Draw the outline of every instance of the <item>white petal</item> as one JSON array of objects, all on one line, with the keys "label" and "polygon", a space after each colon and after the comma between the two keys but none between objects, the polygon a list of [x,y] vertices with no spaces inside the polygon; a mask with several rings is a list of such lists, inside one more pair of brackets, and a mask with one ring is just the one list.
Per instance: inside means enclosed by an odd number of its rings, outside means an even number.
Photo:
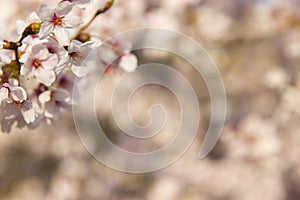
[{"label": "white petal", "polygon": [[60,45],[64,46],[68,46],[70,42],[69,36],[67,31],[63,28],[57,27],[55,27],[53,32],[54,32],[55,35]]},{"label": "white petal", "polygon": [[27,20],[29,23],[38,22],[41,20],[38,16],[36,12],[32,12],[28,15]]},{"label": "white petal", "polygon": [[44,60],[42,64],[43,68],[50,70],[54,69],[57,65],[58,63],[58,58],[56,54],[51,54],[45,61]]},{"label": "white petal", "polygon": [[64,23],[64,27],[69,28],[73,28],[77,27],[83,23],[83,21],[77,16],[66,16],[63,21]]},{"label": "white petal", "polygon": [[16,29],[18,34],[21,35],[26,27],[27,23],[26,25],[25,21],[21,20],[17,20],[16,23]]},{"label": "white petal", "polygon": [[8,86],[11,90],[14,86],[18,86],[19,85],[19,81],[16,79],[9,79],[8,84],[9,82],[9,86]]},{"label": "white petal", "polygon": [[33,67],[32,69],[31,65],[30,65],[25,64],[21,66],[20,74],[24,76],[25,76],[26,79],[31,78],[33,75]]},{"label": "white petal", "polygon": [[49,37],[49,35],[53,29],[53,25],[49,22],[43,22],[43,23],[40,30],[39,34],[39,38],[41,39],[45,39],[48,35]]},{"label": "white petal", "polygon": [[32,47],[32,54],[33,54],[35,58],[37,58],[41,60],[47,59],[49,56],[50,55],[51,55],[48,50],[44,45],[38,44]]},{"label": "white petal", "polygon": [[71,68],[73,72],[77,77],[81,77],[86,76],[86,75],[88,71],[87,67],[79,66],[72,65],[72,68]]},{"label": "white petal", "polygon": [[29,124],[35,122],[35,112],[33,108],[31,103],[27,102],[26,102],[22,104],[22,108],[21,111],[23,118],[27,124]]},{"label": "white petal", "polygon": [[19,60],[21,63],[26,63],[30,56],[30,54],[31,53],[27,52],[23,54]]},{"label": "white petal", "polygon": [[21,87],[17,86],[10,88],[11,92],[12,93],[10,93],[13,100],[18,102],[22,102],[26,100],[27,98],[27,94],[25,90]]},{"label": "white petal", "polygon": [[128,54],[127,54],[121,57],[121,59],[119,63],[119,67],[128,72],[134,72],[137,66],[138,62],[138,61],[135,55],[130,53]]},{"label": "white petal", "polygon": [[38,8],[37,13],[37,15],[43,22],[48,21],[50,20],[52,15],[53,15],[54,11],[54,9],[47,5],[43,4]]},{"label": "white petal", "polygon": [[55,9],[55,13],[60,16],[64,16],[68,14],[72,10],[73,6],[73,4],[67,1],[62,1],[64,2],[59,3],[57,7]]},{"label": "white petal", "polygon": [[110,64],[115,61],[115,59],[119,58],[118,57],[114,51],[110,48],[107,48],[102,45],[103,46],[101,46],[97,49],[99,53],[100,58],[101,58],[105,63]]},{"label": "white petal", "polygon": [[82,43],[83,42],[81,42],[77,40],[72,40],[71,44],[70,42],[69,50],[68,48],[69,53],[75,52],[79,50]]},{"label": "white petal", "polygon": [[40,103],[44,105],[45,103],[50,101],[51,99],[51,93],[53,92],[49,91],[47,91],[43,92],[42,94],[40,94],[38,98]]},{"label": "white petal", "polygon": [[34,72],[34,76],[35,75],[38,81],[49,87],[49,86],[53,85],[52,84],[55,80],[56,76],[54,71],[52,70],[47,70],[41,67],[37,68]]},{"label": "white petal", "polygon": [[2,101],[8,99],[8,96],[9,92],[7,88],[3,87],[0,89],[0,101]]}]

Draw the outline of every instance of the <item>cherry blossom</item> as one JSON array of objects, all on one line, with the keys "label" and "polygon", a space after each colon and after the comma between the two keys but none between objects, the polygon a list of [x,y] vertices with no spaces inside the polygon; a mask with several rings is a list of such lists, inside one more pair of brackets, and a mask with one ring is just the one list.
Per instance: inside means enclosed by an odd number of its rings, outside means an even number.
[{"label": "cherry blossom", "polygon": [[39,35],[40,39],[43,39],[50,35],[52,31],[59,41],[63,46],[68,45],[69,41],[69,37],[68,33],[65,28],[74,28],[79,26],[82,22],[82,21],[79,17],[75,16],[69,16],[68,14],[71,12],[73,4],[67,1],[65,1],[61,3],[55,8],[53,8],[47,5],[43,4],[40,6],[37,12],[38,17],[43,21]]},{"label": "cherry blossom", "polygon": [[119,64],[119,67],[125,71],[128,72],[134,72],[138,64],[138,61],[135,55],[131,53],[128,53],[121,57]]},{"label": "cherry blossom", "polygon": [[21,75],[23,75],[27,78],[31,78],[32,76],[36,77],[38,81],[46,85],[46,86],[50,86],[55,80],[56,76],[55,71],[55,69],[58,63],[58,58],[56,54],[53,54],[49,53],[48,48],[43,45],[36,45],[32,47],[32,51],[31,52],[27,52],[21,57],[20,61],[24,63],[24,64],[21,68]]},{"label": "cherry blossom", "polygon": [[69,62],[72,66],[71,68],[75,75],[79,77],[85,76],[87,74],[87,70],[88,70],[86,65],[87,59],[91,59],[95,58],[90,54],[93,52],[95,43],[93,42],[82,43],[76,40],[73,40],[70,45],[69,48],[68,53],[69,51]]},{"label": "cherry blossom", "polygon": [[[44,115],[46,119],[53,119],[57,118],[60,114],[61,112],[59,111],[63,108],[70,108],[72,104],[72,100],[70,95],[68,91],[66,90],[61,89],[57,89],[55,90],[49,90],[39,95],[39,101],[41,104],[44,111]],[[46,121],[50,122],[49,120]]]},{"label": "cherry blossom", "polygon": [[[84,31],[91,23],[99,13],[106,12],[112,4],[112,0],[106,3],[104,8],[99,8],[92,20],[78,30],[74,29],[72,40],[69,37],[69,29],[78,27],[82,22],[78,16],[79,12],[74,12],[76,15],[72,17],[71,12],[74,5],[81,8],[86,6],[91,0],[63,0],[54,7],[42,4],[36,13],[32,12],[25,21],[19,20],[16,23],[17,34],[18,40],[12,42],[10,39],[0,40],[0,123],[2,132],[9,133],[13,127],[21,128],[25,127],[30,128],[34,128],[43,121],[50,123],[61,115],[65,109],[70,109],[74,105],[81,96],[78,85],[74,85],[76,77],[83,77],[93,70],[89,71],[88,65],[94,67],[101,62],[103,67],[112,63],[113,67],[119,67],[126,71],[134,71],[137,64],[137,60],[135,56],[129,53],[131,48],[131,44],[121,38],[117,38],[109,43],[105,45],[99,39],[95,39],[91,34]],[[114,65],[113,59],[120,57]]]},{"label": "cherry blossom", "polygon": [[16,84],[16,81],[10,81],[13,83],[4,83],[2,87],[1,89],[0,87],[0,100],[2,101],[6,101],[7,103],[11,103],[16,102],[20,103],[24,102],[27,98],[27,95],[25,89],[21,87]]}]

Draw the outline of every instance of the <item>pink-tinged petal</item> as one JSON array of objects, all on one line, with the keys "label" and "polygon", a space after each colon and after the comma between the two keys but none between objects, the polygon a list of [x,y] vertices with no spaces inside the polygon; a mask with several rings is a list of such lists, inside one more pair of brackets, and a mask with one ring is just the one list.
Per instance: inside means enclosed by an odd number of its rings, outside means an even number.
[{"label": "pink-tinged petal", "polygon": [[71,42],[68,50],[69,52],[70,53],[78,51],[82,43],[80,41],[76,40],[72,40],[72,42]]},{"label": "pink-tinged petal", "polygon": [[2,101],[8,99],[9,92],[7,88],[3,87],[0,89],[0,101]]},{"label": "pink-tinged petal", "polygon": [[36,12],[32,12],[28,15],[27,20],[29,23],[38,22],[41,20],[38,16]]},{"label": "pink-tinged petal", "polygon": [[18,86],[19,85],[19,81],[16,79],[9,79],[8,84],[9,82],[9,86],[7,87],[12,88],[14,86]]},{"label": "pink-tinged petal", "polygon": [[43,68],[50,70],[52,70],[57,67],[58,63],[58,58],[56,54],[51,54],[45,61],[44,60],[42,64]]},{"label": "pink-tinged petal", "polygon": [[121,57],[121,59],[119,63],[119,67],[123,69],[125,71],[130,72],[134,72],[137,66],[138,62],[138,61],[135,55],[130,53],[128,54],[127,54]]},{"label": "pink-tinged petal", "polygon": [[19,61],[22,63],[26,63],[30,57],[30,53],[28,52],[25,53],[20,57]]},{"label": "pink-tinged petal", "polygon": [[83,21],[77,16],[66,16],[63,21],[64,25],[64,27],[69,28],[73,28],[77,27],[83,23]]},{"label": "pink-tinged petal", "polygon": [[59,3],[57,7],[56,7],[54,12],[59,16],[64,16],[71,12],[72,8],[73,8],[73,4],[67,1],[62,1],[64,2]]},{"label": "pink-tinged petal", "polygon": [[72,68],[73,73],[78,77],[82,77],[86,76],[88,71],[87,67],[79,66],[72,65],[71,70]]},{"label": "pink-tinged petal", "polygon": [[33,72],[33,67],[32,69],[31,65],[30,65],[25,64],[21,66],[20,73],[22,75],[27,79],[32,77],[34,75]]},{"label": "pink-tinged petal", "polygon": [[40,94],[38,98],[40,103],[43,105],[48,102],[50,102],[51,98],[51,96],[52,92],[50,91],[46,91],[44,92],[41,94]]},{"label": "pink-tinged petal", "polygon": [[11,93],[10,93],[13,100],[18,102],[22,102],[26,100],[27,98],[27,94],[25,90],[21,87],[17,86],[11,88]]},{"label": "pink-tinged petal", "polygon": [[44,45],[38,44],[32,47],[32,53],[34,56],[34,58],[37,58],[41,60],[44,60],[48,58],[50,54],[48,50]]},{"label": "pink-tinged petal", "polygon": [[43,23],[40,30],[39,34],[39,38],[41,39],[45,39],[46,37],[50,35],[50,34],[53,29],[53,24],[49,22],[43,22]]},{"label": "pink-tinged petal", "polygon": [[64,46],[68,46],[70,41],[68,32],[63,28],[59,27],[55,27],[54,31],[53,31],[60,45]]},{"label": "pink-tinged petal", "polygon": [[34,69],[34,74],[38,81],[49,87],[49,85],[50,87],[55,80],[56,78],[55,72],[52,70],[47,70],[41,67],[40,67],[35,70]]},{"label": "pink-tinged petal", "polygon": [[32,109],[32,104],[28,102],[25,102],[22,106],[21,112],[23,117],[23,118],[27,124],[29,124],[35,122],[36,117],[35,116],[35,112],[33,108]]},{"label": "pink-tinged petal", "polygon": [[54,9],[51,7],[47,5],[43,4],[38,8],[37,12],[37,16],[44,22],[46,21],[50,21],[52,16],[54,13]]},{"label": "pink-tinged petal", "polygon": [[32,110],[27,110],[23,111],[22,109],[22,114],[24,119],[27,124],[33,123],[35,120],[35,114],[34,110],[30,109]]}]

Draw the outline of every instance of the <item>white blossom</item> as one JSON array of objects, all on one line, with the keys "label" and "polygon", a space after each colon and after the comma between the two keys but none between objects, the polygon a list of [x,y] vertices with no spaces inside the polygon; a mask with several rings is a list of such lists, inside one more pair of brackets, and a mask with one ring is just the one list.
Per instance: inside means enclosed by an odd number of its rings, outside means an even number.
[{"label": "white blossom", "polygon": [[121,57],[119,64],[119,67],[125,71],[128,72],[133,72],[135,71],[138,64],[138,61],[135,55],[130,53],[128,53]]},{"label": "white blossom", "polygon": [[71,2],[66,1],[61,3],[55,8],[53,8],[47,5],[43,4],[40,6],[37,13],[39,17],[42,21],[43,22],[39,33],[39,38],[43,39],[50,35],[52,31],[56,37],[61,44],[61,45],[65,46],[69,44],[69,36],[67,30],[66,32],[66,28],[74,28],[79,26],[82,22],[82,21],[79,17],[75,16],[71,16],[67,15],[71,12],[73,6]]},{"label": "white blossom", "polygon": [[34,47],[33,45],[31,52],[26,52],[19,60],[25,64],[21,67],[21,75],[25,75],[25,78],[30,78],[34,75],[36,77],[38,81],[46,85],[46,86],[50,86],[55,80],[56,79],[55,68],[57,66],[58,62],[58,58],[56,54],[53,54],[49,53],[48,49],[43,45],[35,45]]},{"label": "white blossom", "polygon": [[18,86],[18,81],[12,80],[11,79],[10,83],[4,83],[0,89],[0,100],[1,102],[4,101],[8,103],[11,103],[16,102],[20,103],[24,102],[27,98],[27,94],[24,88]]},{"label": "white blossom", "polygon": [[70,108],[72,104],[72,100],[70,95],[68,91],[61,89],[58,89],[54,90],[50,90],[43,92],[45,93],[40,94],[38,98],[40,103],[41,103],[44,113],[45,118],[48,119],[53,119],[57,118],[60,114],[61,112],[61,108]]},{"label": "white blossom", "polygon": [[73,72],[76,76],[81,77],[86,75],[88,70],[87,65],[87,59],[89,60],[95,58],[95,54],[93,56],[92,53],[95,53],[94,49],[94,44],[95,43],[91,42],[82,43],[76,40],[73,40],[70,45],[68,50],[69,54],[69,62],[72,66],[71,68]]}]

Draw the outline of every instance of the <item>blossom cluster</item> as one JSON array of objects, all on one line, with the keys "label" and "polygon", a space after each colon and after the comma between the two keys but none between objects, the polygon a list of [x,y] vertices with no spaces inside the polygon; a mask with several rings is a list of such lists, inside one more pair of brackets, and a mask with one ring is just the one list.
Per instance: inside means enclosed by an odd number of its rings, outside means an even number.
[{"label": "blossom cluster", "polygon": [[[103,8],[99,9],[90,22],[85,25],[80,17],[75,15],[72,11],[75,7],[84,11],[89,4],[91,4],[90,0],[62,0],[54,7],[43,4],[34,12],[29,15],[27,21],[17,21],[16,26],[20,39],[16,42],[5,40],[0,40],[0,115],[1,131],[9,133],[14,125],[19,128],[27,127],[34,128],[43,121],[49,123],[58,118],[63,110],[71,107],[74,103],[72,96],[75,78],[80,78],[86,76],[88,72],[87,59],[92,59],[98,54],[102,54],[103,63],[105,63],[107,52],[120,56],[118,66],[126,71],[134,71],[137,64],[137,59],[133,54],[129,53],[130,47],[126,41],[121,40],[116,42],[112,41],[103,47],[101,41],[92,37],[85,30],[97,16],[107,11],[113,5],[113,0],[108,0]],[[71,33],[76,33],[72,38]],[[110,67],[110,62],[105,64]]]}]

